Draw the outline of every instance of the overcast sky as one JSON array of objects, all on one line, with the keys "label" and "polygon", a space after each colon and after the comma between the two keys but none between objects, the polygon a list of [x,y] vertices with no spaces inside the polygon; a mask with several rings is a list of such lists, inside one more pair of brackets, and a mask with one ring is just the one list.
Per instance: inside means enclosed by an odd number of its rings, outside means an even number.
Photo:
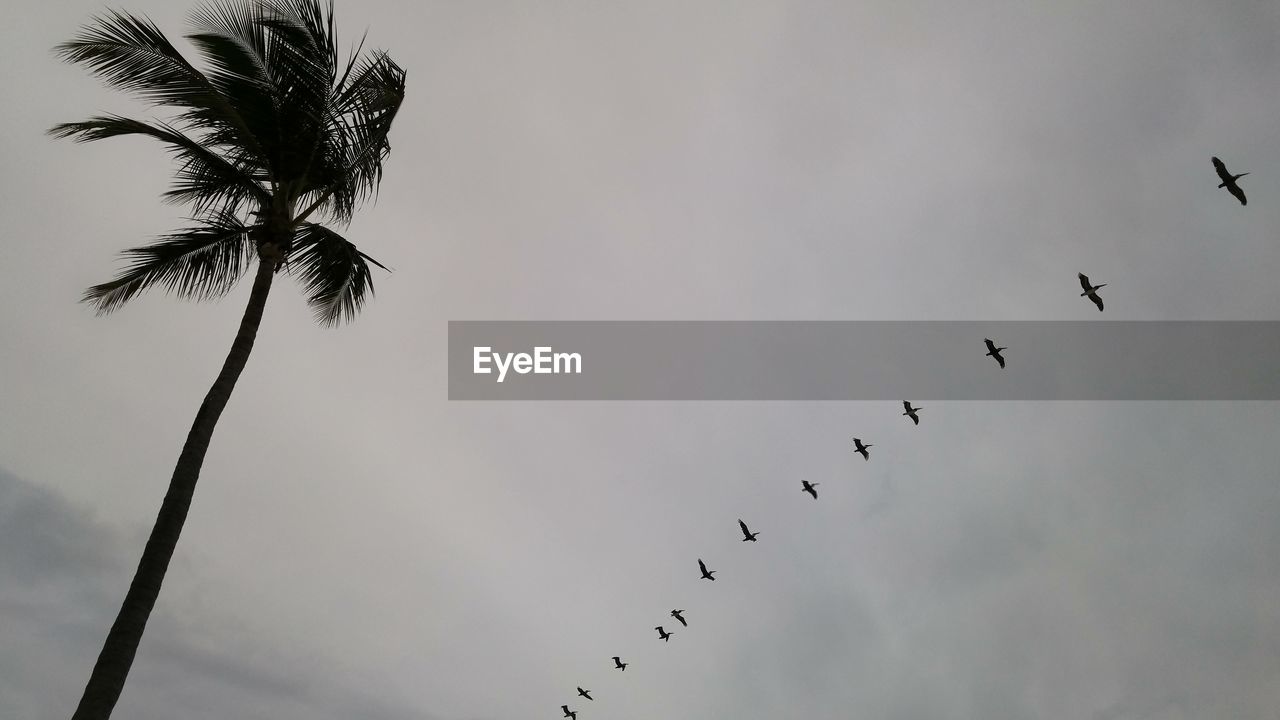
[{"label": "overcast sky", "polygon": [[[210,447],[191,514],[116,715],[131,720],[507,720],[558,717],[563,702],[590,718],[1178,719],[1276,717],[1280,690],[1280,410],[1275,403],[929,403],[916,429],[893,403],[448,403],[445,392],[446,321],[469,319],[1098,319],[1074,275],[1106,283],[1107,319],[1280,319],[1280,142],[1280,5],[1269,0],[1085,2],[369,2],[338,5],[344,43],[368,35],[409,71],[380,198],[352,223],[348,236],[395,272],[376,276],[377,297],[353,326],[316,327],[294,282],[276,284],[255,349]],[[108,111],[145,115],[146,109],[51,55],[102,5],[19,1],[0,42],[0,231],[6,239],[0,274],[0,718],[69,717],[131,577],[187,429],[233,338],[249,283],[223,301],[199,306],[150,293],[105,319],[76,302],[83,289],[115,274],[118,252],[180,225],[184,210],[159,203],[173,165],[159,146],[136,139],[79,146],[42,135],[50,125]],[[125,4],[180,38],[190,4],[141,0]],[[1247,208],[1216,187],[1211,155],[1246,177]],[[690,624],[663,645],[652,628],[682,607]],[[868,463],[850,452],[853,434],[876,444]],[[739,543],[738,517],[761,532],[758,544]],[[697,579],[698,557],[719,571],[715,584]],[[800,492],[801,478],[820,483],[816,502]]]}]

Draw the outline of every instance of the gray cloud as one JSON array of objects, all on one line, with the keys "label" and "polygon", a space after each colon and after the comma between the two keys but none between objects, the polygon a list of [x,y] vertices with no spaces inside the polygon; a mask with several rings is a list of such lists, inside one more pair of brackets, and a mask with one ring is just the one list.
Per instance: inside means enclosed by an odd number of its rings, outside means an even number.
[{"label": "gray cloud", "polygon": [[[75,703],[77,683],[82,683],[121,596],[116,593],[128,579],[130,543],[86,512],[46,488],[23,481],[0,467],[0,542],[5,550],[0,567],[0,606],[6,617],[5,647],[19,650],[0,655],[0,693],[7,713],[15,717],[40,717],[53,710],[69,713]],[[210,718],[231,712],[242,718],[325,717],[427,718],[421,711],[335,683],[324,667],[290,650],[275,646],[250,630],[252,619],[230,621],[186,603],[187,612],[160,607],[149,626],[144,651],[132,677],[134,683],[121,701],[121,711],[140,718],[164,718],[177,706],[189,716]],[[180,595],[192,592],[192,578],[176,577],[168,588]]]}]

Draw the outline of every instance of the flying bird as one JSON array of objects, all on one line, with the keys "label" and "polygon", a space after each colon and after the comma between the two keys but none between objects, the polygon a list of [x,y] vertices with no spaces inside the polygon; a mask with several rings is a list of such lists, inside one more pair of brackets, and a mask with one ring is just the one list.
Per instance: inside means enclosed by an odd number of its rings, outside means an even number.
[{"label": "flying bird", "polygon": [[621,661],[619,656],[613,656],[612,659],[615,663],[615,667],[624,672],[628,664]]},{"label": "flying bird", "polygon": [[572,720],[576,720],[576,711],[570,711],[566,705],[562,705],[562,709],[564,713],[563,717],[568,718]]},{"label": "flying bird", "polygon": [[1217,187],[1224,187],[1235,197],[1239,200],[1242,205],[1247,205],[1247,200],[1244,192],[1238,185],[1236,180],[1251,173],[1244,173],[1233,175],[1228,172],[1223,162],[1218,157],[1213,157],[1212,161],[1219,177],[1223,181]]},{"label": "flying bird", "polygon": [[991,356],[996,360],[1001,368],[1005,368],[1005,360],[999,352],[1008,349],[1007,347],[996,347],[992,340],[984,338],[984,341],[988,350],[986,355]]},{"label": "flying bird", "polygon": [[903,404],[905,411],[902,415],[907,416],[912,420],[914,424],[918,426],[920,421],[917,413],[924,408],[921,407],[917,408],[913,408],[910,401],[904,401]]},{"label": "flying bird", "polygon": [[718,571],[712,571],[708,569],[703,560],[699,559],[698,562],[701,572],[701,578],[713,581],[716,579],[712,576]]},{"label": "flying bird", "polygon": [[662,626],[656,626],[655,628],[658,632],[659,636],[664,642],[668,641],[672,634],[664,630]]},{"label": "flying bird", "polygon": [[683,610],[675,609],[670,612],[671,616],[680,622],[682,626],[687,627],[688,625],[686,621],[682,616]]},{"label": "flying bird", "polygon": [[1078,273],[1079,280],[1084,290],[1080,296],[1088,296],[1098,308],[1100,312],[1104,310],[1104,305],[1102,300],[1096,291],[1108,284],[1091,285],[1088,277],[1082,273]]},{"label": "flying bird", "polygon": [[811,483],[806,480],[802,480],[802,491],[809,493],[815,500],[818,498],[815,487],[821,483]]},{"label": "flying bird", "polygon": [[861,454],[864,458],[864,460],[869,460],[869,454],[868,449],[874,445],[872,444],[865,444],[857,437],[852,438],[855,445],[855,451]]},{"label": "flying bird", "polygon": [[743,543],[748,541],[757,542],[758,531],[754,533],[750,531],[745,523],[739,518],[738,523],[743,534]]},{"label": "flying bird", "polygon": [[595,700],[590,694],[591,691],[585,690],[581,687],[577,687],[577,692],[579,696],[584,697],[589,700]]}]

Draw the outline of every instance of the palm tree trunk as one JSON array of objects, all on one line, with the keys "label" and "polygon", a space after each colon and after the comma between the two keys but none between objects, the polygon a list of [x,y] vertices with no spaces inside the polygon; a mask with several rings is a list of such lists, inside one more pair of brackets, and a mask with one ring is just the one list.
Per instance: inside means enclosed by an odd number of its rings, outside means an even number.
[{"label": "palm tree trunk", "polygon": [[107,720],[119,698],[187,516],[201,467],[216,424],[250,355],[262,317],[277,263],[272,259],[260,258],[249,300],[237,333],[223,367],[199,408],[174,470],[170,484],[124,602],[108,634],[72,720]]}]

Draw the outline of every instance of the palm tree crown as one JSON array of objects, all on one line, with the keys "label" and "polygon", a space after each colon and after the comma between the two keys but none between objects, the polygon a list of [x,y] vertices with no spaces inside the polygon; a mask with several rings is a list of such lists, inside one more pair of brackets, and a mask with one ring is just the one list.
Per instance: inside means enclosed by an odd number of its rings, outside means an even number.
[{"label": "palm tree crown", "polygon": [[210,4],[192,13],[189,39],[203,60],[204,72],[189,63],[150,20],[115,11],[100,16],[72,40],[56,47],[61,58],[85,65],[110,84],[174,112],[171,119],[144,121],[109,114],[53,127],[49,133],[83,142],[125,135],[146,135],[164,143],[180,164],[166,200],[193,206],[195,224],[125,253],[130,263],[114,280],[90,288],[83,297],[101,312],[112,311],[154,284],[185,298],[206,299],[225,295],[248,268],[254,256],[288,269],[301,280],[318,321],[327,325],[353,317],[372,290],[369,262],[383,267],[329,227],[308,220],[322,216],[345,226],[359,203],[376,191],[389,148],[388,132],[405,94],[405,72],[383,51],[360,53],[364,43],[342,64],[335,45],[332,5],[324,9],[317,0],[255,0]]}]

